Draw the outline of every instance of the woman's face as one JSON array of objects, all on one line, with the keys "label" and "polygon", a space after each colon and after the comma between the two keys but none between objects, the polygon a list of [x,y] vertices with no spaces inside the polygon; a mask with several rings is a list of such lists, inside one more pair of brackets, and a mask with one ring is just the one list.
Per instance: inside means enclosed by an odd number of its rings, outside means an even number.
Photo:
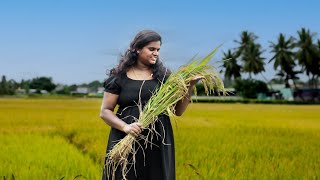
[{"label": "woman's face", "polygon": [[138,54],[138,61],[139,61],[143,64],[148,66],[151,65],[155,64],[159,57],[160,52],[160,48],[161,44],[160,41],[154,41],[152,42],[151,42],[147,45],[142,48],[137,50]]}]

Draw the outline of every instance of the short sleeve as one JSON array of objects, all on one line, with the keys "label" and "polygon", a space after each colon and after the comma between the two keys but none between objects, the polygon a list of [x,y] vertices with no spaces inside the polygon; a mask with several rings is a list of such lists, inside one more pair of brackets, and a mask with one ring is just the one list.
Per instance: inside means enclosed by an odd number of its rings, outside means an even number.
[{"label": "short sleeve", "polygon": [[117,76],[112,76],[108,78],[104,83],[104,89],[105,87],[104,91],[107,92],[114,94],[115,94],[119,95],[121,91],[121,89],[120,78]]}]

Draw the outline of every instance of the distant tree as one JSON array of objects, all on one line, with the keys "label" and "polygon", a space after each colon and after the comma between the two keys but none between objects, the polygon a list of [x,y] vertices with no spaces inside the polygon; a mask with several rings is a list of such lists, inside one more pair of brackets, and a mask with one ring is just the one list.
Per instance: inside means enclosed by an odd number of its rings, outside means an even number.
[{"label": "distant tree", "polygon": [[299,38],[297,44],[297,46],[299,49],[296,55],[297,58],[299,63],[302,67],[302,71],[305,71],[309,78],[309,82],[313,82],[313,85],[316,86],[316,79],[319,77],[320,73],[320,54],[317,45],[314,44],[313,41],[315,34],[316,33],[311,33],[309,29],[302,28],[298,33]]},{"label": "distant tree", "polygon": [[30,86],[29,88],[30,84],[30,80],[26,80],[22,79],[20,83],[20,88],[25,89],[27,94],[29,93],[29,92]]},{"label": "distant tree", "polygon": [[7,77],[3,75],[1,79],[0,86],[0,95],[12,95],[16,92],[15,91],[19,86],[19,84],[15,82],[15,81],[11,79],[7,81],[6,78]]},{"label": "distant tree", "polygon": [[103,83],[99,81],[95,80],[97,81],[93,81],[88,84],[89,89],[92,91],[97,91],[99,87],[103,87]]},{"label": "distant tree", "polygon": [[17,88],[18,90],[19,84],[17,82],[11,79],[11,80],[8,81],[7,84],[8,89],[7,92],[8,95],[14,95],[16,90]]},{"label": "distant tree", "polygon": [[88,87],[88,84],[87,83],[83,83],[77,86],[81,87]]},{"label": "distant tree", "polygon": [[40,90],[48,90],[46,91],[51,92],[54,88],[55,90],[56,85],[52,82],[52,78],[48,77],[39,77],[32,79],[30,83],[30,88],[33,89],[37,89],[38,92],[40,92]]},{"label": "distant tree", "polygon": [[281,69],[277,74],[276,72],[276,76],[280,77],[280,78],[287,88],[289,88],[290,87],[289,80],[292,80],[294,87],[297,88],[296,86],[296,82],[300,79],[299,78],[297,75],[303,72],[299,71],[293,71],[289,73],[291,74],[288,74],[284,72]]},{"label": "distant tree", "polygon": [[296,64],[294,60],[294,54],[293,50],[295,46],[293,37],[290,37],[287,41],[285,37],[281,32],[280,34],[277,43],[269,42],[271,43],[270,47],[272,48],[271,53],[275,54],[274,55],[269,61],[270,64],[273,60],[274,61],[274,65],[273,63],[274,70],[278,70],[279,71],[277,75],[284,79],[286,87],[289,87],[289,82],[290,78],[294,82],[295,79],[298,79],[297,75],[300,71],[294,71],[294,66],[295,68]]},{"label": "distant tree", "polygon": [[0,88],[0,94],[3,95],[8,94],[8,86],[7,82],[6,77],[4,74],[1,79]]},{"label": "distant tree", "polygon": [[65,94],[66,95],[71,93],[70,87],[68,86],[63,86],[63,88],[59,90],[56,91],[57,94]]},{"label": "distant tree", "polygon": [[264,59],[262,56],[263,51],[261,49],[261,45],[253,42],[250,44],[249,44],[248,48],[245,52],[243,56],[244,65],[243,66],[243,71],[249,73],[249,78],[252,79],[252,73],[255,74],[257,74],[265,71],[264,66]]},{"label": "distant tree", "polygon": [[252,79],[252,73],[255,74],[261,73],[261,72],[265,71],[264,66],[264,59],[266,59],[262,57],[262,52],[263,54],[262,48],[260,44],[255,42],[258,38],[254,33],[246,31],[243,31],[240,36],[240,41],[235,40],[235,42],[239,44],[239,46],[235,54],[237,58],[238,56],[243,62],[242,68],[243,72],[249,73],[249,78]]},{"label": "distant tree", "polygon": [[237,79],[235,82],[235,83],[234,87],[237,93],[238,94],[245,98],[253,98],[251,99],[257,98],[257,94],[260,93],[264,93],[268,92],[268,88],[266,83],[262,81],[250,79],[243,80],[241,79]]},{"label": "distant tree", "polygon": [[240,35],[240,41],[236,40],[235,41],[235,42],[240,45],[239,46],[236,51],[235,56],[238,57],[245,53],[245,52],[248,48],[251,43],[255,41],[258,37],[253,33],[248,31],[242,31]]},{"label": "distant tree", "polygon": [[68,87],[70,91],[76,91],[78,86],[75,84],[73,84]]},{"label": "distant tree", "polygon": [[[318,57],[320,57],[320,40],[318,40],[317,42],[318,48],[318,52],[317,50],[318,56]],[[315,86],[318,87],[319,80],[319,76],[320,76],[318,72],[318,75],[316,79]],[[320,58],[319,58],[318,59],[318,67],[320,67]],[[320,68],[319,71],[320,73]]]},{"label": "distant tree", "polygon": [[223,60],[224,58],[223,64],[224,65],[222,65],[225,70],[224,71],[224,75],[226,79],[231,80],[232,78],[234,79],[241,78],[241,66],[237,64],[237,59],[235,54],[230,51],[232,50],[228,50],[227,53],[223,53],[224,55]]}]

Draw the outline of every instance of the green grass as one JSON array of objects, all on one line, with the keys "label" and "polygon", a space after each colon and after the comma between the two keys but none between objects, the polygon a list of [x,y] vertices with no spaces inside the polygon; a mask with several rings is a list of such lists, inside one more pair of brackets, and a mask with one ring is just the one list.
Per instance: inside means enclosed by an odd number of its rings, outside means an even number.
[{"label": "green grass", "polygon": [[[320,148],[320,119],[319,106],[262,105],[218,104],[196,104],[178,121],[179,127],[175,134],[177,142],[176,144],[177,162],[177,175],[178,179],[185,179],[186,175],[185,167],[194,171],[190,164],[197,170],[193,173],[188,171],[191,180],[201,176],[205,179],[215,178],[240,179],[274,179],[311,178],[320,177],[320,154],[318,151]],[[197,171],[200,175],[194,175]]]},{"label": "green grass", "polygon": [[1,149],[0,162],[1,162],[0,169],[0,173],[2,177],[4,176],[11,180],[13,175],[16,179],[60,179],[64,177],[64,179],[72,179],[79,175],[79,179],[98,179],[100,174],[99,166],[92,161],[87,155],[83,155],[78,149],[66,142],[63,138],[55,136],[54,137],[42,136],[31,134],[16,135],[12,134],[0,134],[0,145]]},{"label": "green grass", "polygon": [[[178,128],[173,121],[176,147],[176,165],[177,179],[260,179],[320,179],[320,105],[273,105],[251,104],[247,105],[241,104],[192,104],[183,116],[177,119]],[[80,174],[89,179],[100,179],[103,159],[108,138],[109,128],[99,117],[101,99],[66,99],[62,100],[46,99],[0,99],[0,177],[6,176],[9,180],[13,174],[16,179],[61,179],[71,179]]]}]

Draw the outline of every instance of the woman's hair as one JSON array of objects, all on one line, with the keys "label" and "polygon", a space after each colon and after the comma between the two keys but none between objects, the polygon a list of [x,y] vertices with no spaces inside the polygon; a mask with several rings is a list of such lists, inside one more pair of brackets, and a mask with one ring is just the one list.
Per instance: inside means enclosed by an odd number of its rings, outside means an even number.
[{"label": "woman's hair", "polygon": [[[136,62],[138,57],[137,50],[141,49],[147,45],[151,42],[158,41],[162,44],[161,36],[157,33],[151,30],[143,30],[138,33],[130,44],[130,46],[123,55],[121,55],[119,64],[114,68],[110,70],[109,74],[110,76],[114,75],[118,75],[127,72],[129,68],[133,66]],[[156,79],[158,79],[162,80],[165,76],[169,76],[171,72],[166,68],[163,65],[161,61],[159,61],[159,56],[155,64],[151,65],[153,76]]]}]

